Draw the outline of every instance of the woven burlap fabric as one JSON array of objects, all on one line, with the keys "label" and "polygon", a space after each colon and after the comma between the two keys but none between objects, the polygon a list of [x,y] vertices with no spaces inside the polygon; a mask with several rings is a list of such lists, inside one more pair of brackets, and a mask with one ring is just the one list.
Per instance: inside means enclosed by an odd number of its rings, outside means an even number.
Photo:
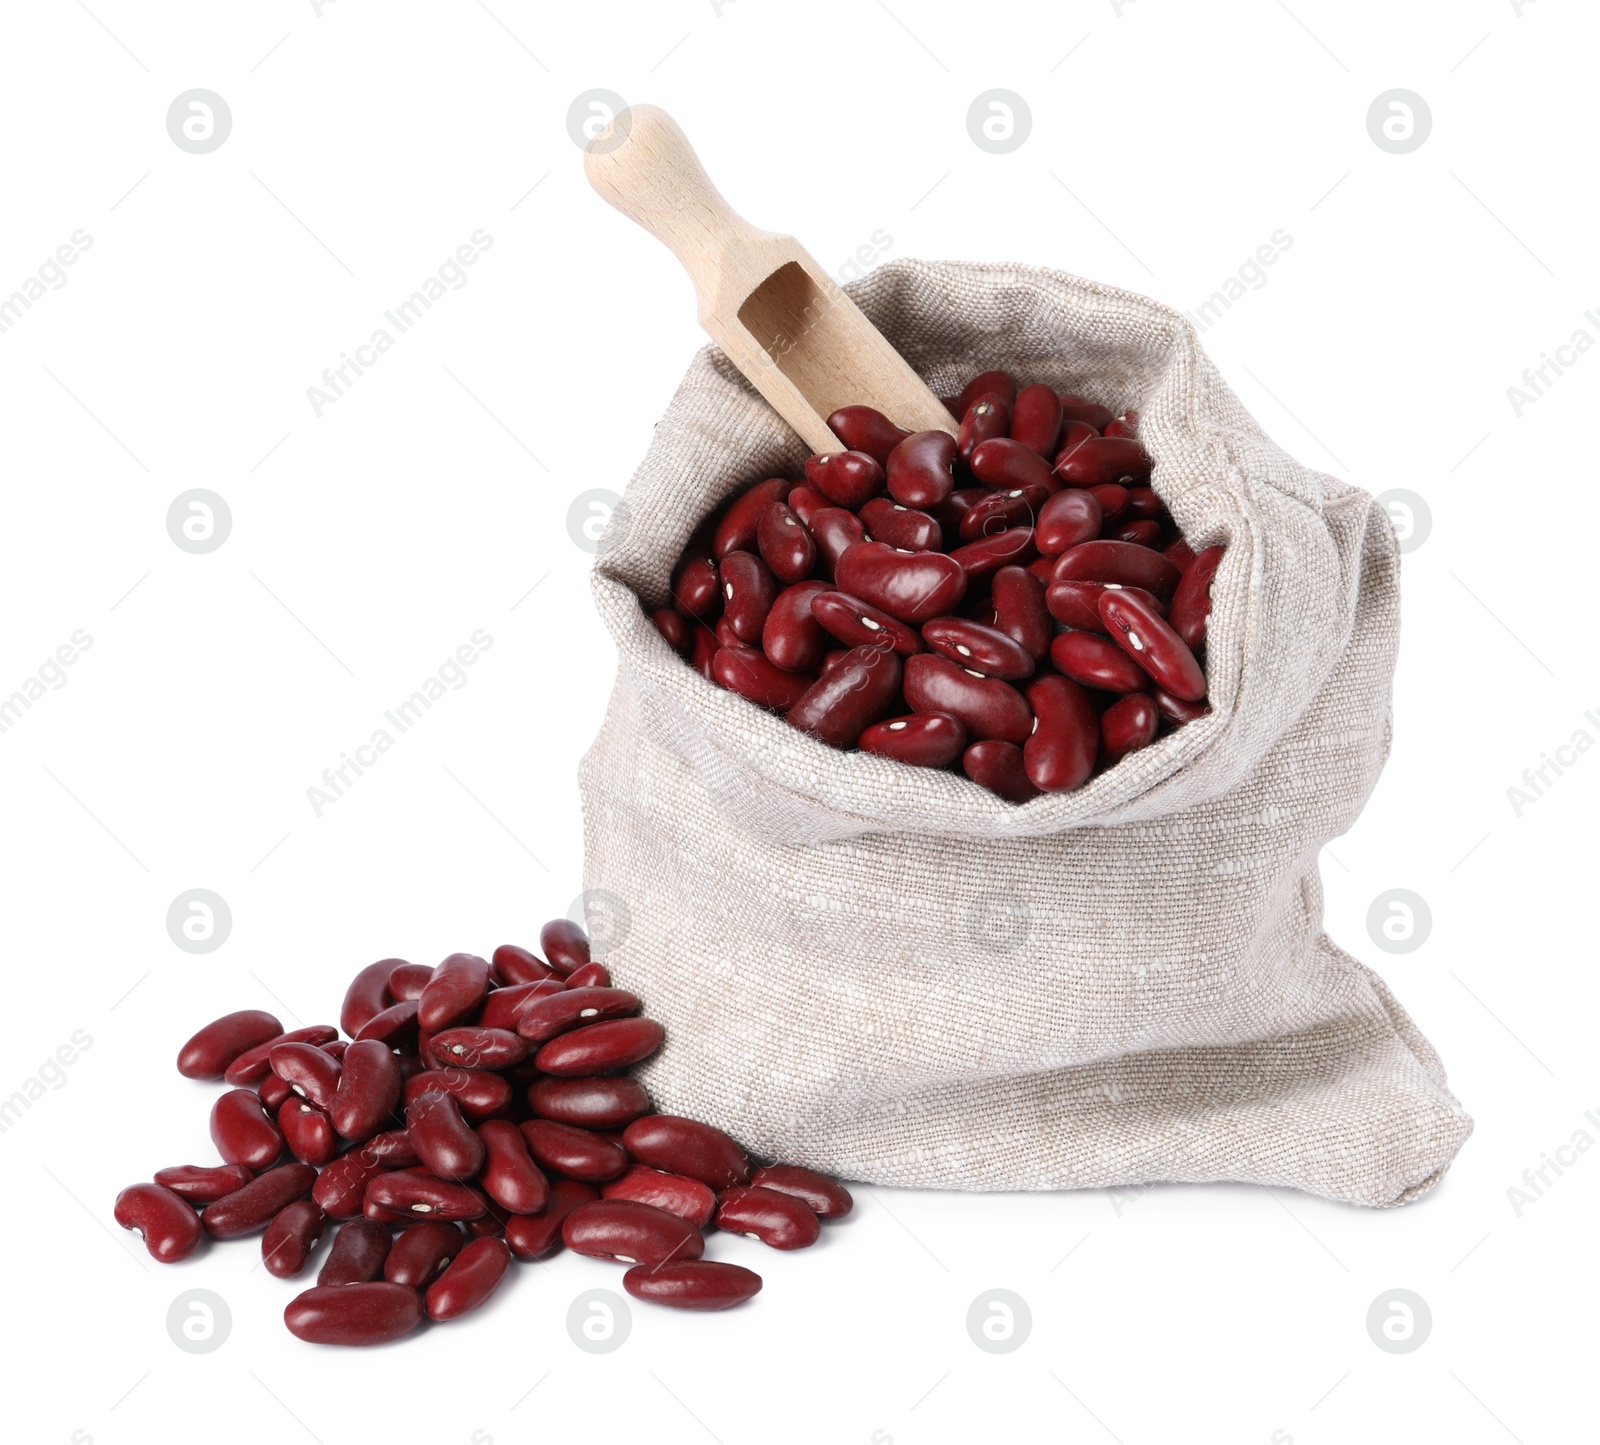
[{"label": "woven burlap fabric", "polygon": [[894,262],[851,287],[851,296],[940,394],[990,366],[1139,411],[1157,488],[1194,548],[1225,542],[1208,638],[1212,715],[1173,733],[1076,791],[1013,807],[960,776],[833,750],[701,677],[666,646],[640,606],[664,602],[671,570],[696,523],[726,495],[768,475],[796,475],[807,449],[712,347],[695,358],[603,542],[593,581],[598,608],[621,653],[617,682],[600,735],[579,768],[586,836],[585,887],[605,899],[615,936],[603,957],[668,1030],[668,1046],[641,1071],[660,1108],[718,1122],[755,1152],[882,1184],[1000,1190],[1232,1179],[1288,1186],[1369,1206],[1404,1202],[1434,1185],[1472,1129],[1435,1055],[1379,979],[1324,935],[1318,850],[1356,818],[1387,756],[1398,621],[1398,554],[1389,521],[1366,493],[1297,464],[1271,442],[1233,396],[1178,313],[1130,293],[1035,267]]}]

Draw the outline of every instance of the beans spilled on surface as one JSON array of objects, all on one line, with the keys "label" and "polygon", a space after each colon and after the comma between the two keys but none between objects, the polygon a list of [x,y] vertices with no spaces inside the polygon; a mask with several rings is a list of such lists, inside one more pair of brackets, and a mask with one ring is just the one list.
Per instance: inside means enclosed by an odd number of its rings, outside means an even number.
[{"label": "beans spilled on surface", "polygon": [[512,944],[496,949],[491,960],[456,953],[434,968],[389,958],[361,970],[345,994],[339,1023],[285,1031],[276,1017],[255,1009],[228,1014],[196,1032],[177,1055],[181,1075],[232,1085],[213,1105],[209,1129],[223,1163],[169,1167],[117,1195],[115,1220],[142,1235],[153,1258],[170,1264],[187,1258],[205,1237],[230,1238],[261,1231],[264,1266],[282,1279],[302,1274],[330,1223],[339,1226],[316,1282],[286,1306],[285,1324],[301,1340],[366,1346],[394,1340],[428,1319],[449,1321],[486,1303],[515,1260],[540,1259],[560,1249],[626,1265],[623,1286],[637,1298],[692,1311],[738,1306],[762,1288],[761,1276],[741,1266],[701,1258],[713,1225],[788,1251],[815,1243],[823,1221],[850,1213],[852,1196],[835,1180],[796,1165],[754,1166],[737,1142],[709,1124],[653,1112],[644,1086],[624,1072],[663,1045],[663,1027],[639,1015],[640,999],[614,986],[579,927],[558,919],[541,931],[542,956]]}]

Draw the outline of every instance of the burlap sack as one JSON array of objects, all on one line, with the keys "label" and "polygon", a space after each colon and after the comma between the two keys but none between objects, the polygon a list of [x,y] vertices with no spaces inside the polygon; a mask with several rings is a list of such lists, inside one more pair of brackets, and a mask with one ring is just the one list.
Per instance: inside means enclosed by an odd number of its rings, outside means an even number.
[{"label": "burlap sack", "polygon": [[990,366],[1142,412],[1141,436],[1155,460],[1154,484],[1192,545],[1228,544],[1216,582],[1207,663],[1214,714],[1164,738],[1078,790],[1014,807],[960,776],[833,750],[699,676],[666,646],[640,606],[664,602],[671,569],[695,524],[728,493],[769,475],[796,475],[807,450],[713,347],[698,354],[632,481],[594,570],[596,603],[621,652],[618,678],[601,733],[579,769],[586,835],[585,883],[609,912],[608,966],[667,1028],[667,1046],[642,1071],[659,1108],[719,1123],[757,1153],[876,1183],[984,1190],[1101,1187],[1152,1181],[1250,1180],[1378,1207],[1412,1200],[1436,1183],[1471,1130],[1435,1054],[1380,980],[1323,933],[1318,849],[1354,821],[1387,756],[1398,619],[1398,555],[1389,522],[1367,493],[1299,465],[1272,443],[1234,397],[1177,312],[1114,288],[1031,267],[894,262],[850,287],[851,296],[941,395]]}]

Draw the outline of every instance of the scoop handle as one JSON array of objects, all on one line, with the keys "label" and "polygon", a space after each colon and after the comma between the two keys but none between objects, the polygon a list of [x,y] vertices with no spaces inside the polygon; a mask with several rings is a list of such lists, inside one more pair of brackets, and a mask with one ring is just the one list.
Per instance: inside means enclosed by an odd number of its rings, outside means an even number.
[{"label": "scoop handle", "polygon": [[[641,103],[622,111],[588,145],[584,165],[589,181],[602,198],[665,244],[678,258],[694,282],[703,313],[719,295],[731,258],[747,259],[775,237],[754,227],[733,211],[711,181],[681,128],[663,109]],[[745,264],[731,268],[745,273]]]}]

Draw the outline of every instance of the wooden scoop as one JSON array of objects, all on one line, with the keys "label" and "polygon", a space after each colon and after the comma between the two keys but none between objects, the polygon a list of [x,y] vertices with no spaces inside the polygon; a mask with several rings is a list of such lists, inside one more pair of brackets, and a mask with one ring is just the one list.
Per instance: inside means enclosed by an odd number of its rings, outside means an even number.
[{"label": "wooden scoop", "polygon": [[624,111],[589,144],[584,164],[589,181],[604,199],[666,244],[684,265],[696,287],[700,323],[744,375],[815,452],[836,452],[843,447],[825,420],[837,408],[853,404],[871,405],[907,431],[941,429],[954,434],[959,426],[940,401],[820,265],[793,238],[757,230],[736,214],[713,186],[680,128],[661,108],[637,104]]}]

